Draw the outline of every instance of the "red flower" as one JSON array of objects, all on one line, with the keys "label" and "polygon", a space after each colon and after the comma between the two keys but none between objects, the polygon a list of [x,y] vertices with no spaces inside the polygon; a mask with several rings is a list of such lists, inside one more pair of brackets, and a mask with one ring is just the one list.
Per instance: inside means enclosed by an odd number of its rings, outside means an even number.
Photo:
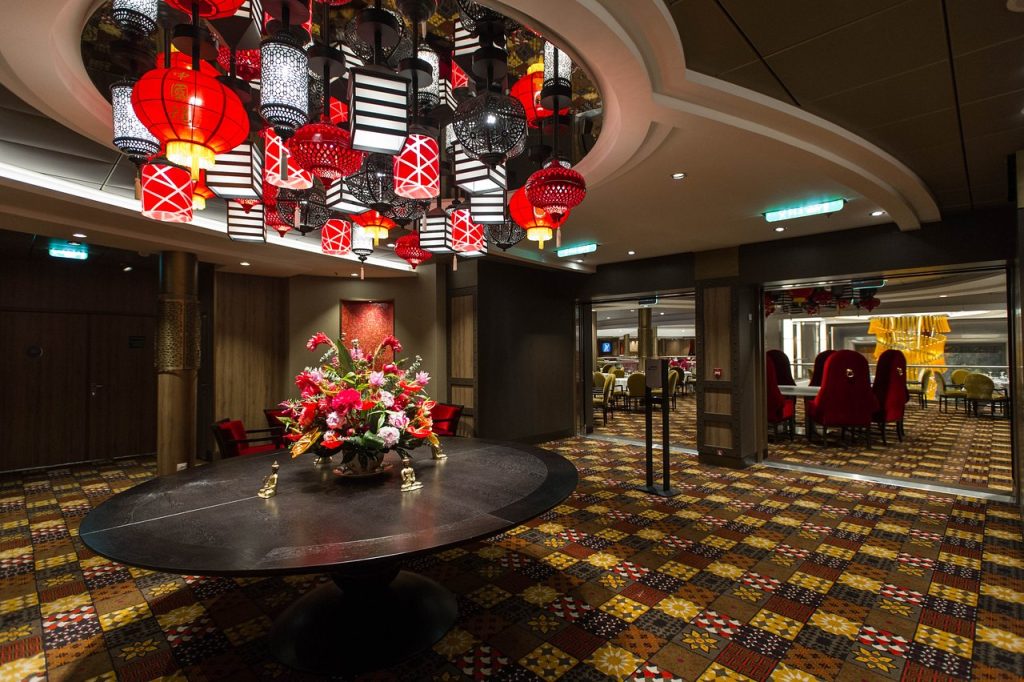
[{"label": "red flower", "polygon": [[340,413],[344,413],[349,411],[355,407],[361,404],[361,396],[358,390],[349,388],[342,391],[331,399],[331,404],[334,410]]},{"label": "red flower", "polygon": [[395,375],[400,374],[398,367],[393,363],[389,363],[382,366],[382,371],[386,374],[390,374]]},{"label": "red flower", "polygon": [[419,392],[422,388],[417,382],[407,383],[403,380],[399,381],[399,386],[403,392],[409,393],[411,394]]},{"label": "red flower", "polygon": [[300,389],[300,394],[302,398],[308,398],[320,392],[319,386],[308,371],[304,371],[295,377],[295,385]]},{"label": "red flower", "polygon": [[326,434],[321,441],[320,445],[327,449],[336,449],[342,445],[342,441],[337,439],[333,431]]},{"label": "red flower", "polygon": [[376,401],[372,400],[363,400],[362,403],[361,408],[363,411],[367,411],[371,409],[376,405]]},{"label": "red flower", "polygon": [[298,423],[300,427],[305,428],[309,427],[313,422],[316,416],[316,403],[305,404],[298,419]]},{"label": "red flower", "polygon": [[392,349],[395,354],[399,354],[402,350],[402,346],[396,337],[392,335],[387,335],[381,342],[381,347],[387,347]]},{"label": "red flower", "polygon": [[306,346],[309,351],[314,351],[321,345],[325,344],[330,345],[332,340],[323,332],[321,331],[313,335],[307,342]]}]

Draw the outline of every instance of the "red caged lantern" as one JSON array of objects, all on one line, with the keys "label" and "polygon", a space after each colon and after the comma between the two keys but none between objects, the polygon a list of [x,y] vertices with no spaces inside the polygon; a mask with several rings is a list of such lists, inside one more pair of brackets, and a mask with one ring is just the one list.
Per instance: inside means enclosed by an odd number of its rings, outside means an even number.
[{"label": "red caged lantern", "polygon": [[320,178],[326,184],[355,173],[362,166],[366,153],[352,149],[349,132],[337,126],[322,122],[314,122],[303,126],[287,141],[286,145],[296,163],[307,171]]},{"label": "red caged lantern", "polygon": [[219,19],[232,16],[243,5],[244,0],[166,0],[167,4],[184,13],[191,16],[193,3],[197,3],[199,16],[205,19]]},{"label": "red caged lantern", "polygon": [[525,188],[520,188],[513,195],[509,203],[509,213],[513,221],[525,229],[529,240],[538,242],[539,248],[543,249],[544,242],[552,239],[555,233],[568,216],[568,212],[558,220],[544,210],[536,207],[529,201]]},{"label": "red caged lantern", "polygon": [[147,72],[135,85],[132,95],[132,105],[139,119],[159,141],[165,145],[165,154],[171,162],[191,168],[193,178],[198,179],[200,169],[207,170],[213,167],[216,155],[227,152],[245,141],[249,132],[248,116],[237,95],[214,78],[200,71],[173,67],[169,69],[158,68]]},{"label": "red caged lantern", "polygon": [[[510,94],[521,102],[526,112],[527,124],[532,128],[537,128],[541,119],[547,118],[553,115],[553,111],[542,106],[540,102],[544,80],[543,63],[532,64],[528,69],[527,74],[520,78],[511,88]],[[569,108],[560,110],[559,115],[565,115],[569,113]]]},{"label": "red caged lantern", "polygon": [[586,182],[584,177],[564,161],[553,159],[545,164],[544,168],[534,172],[527,180],[525,187],[526,197],[534,207],[547,211],[557,222],[561,223],[570,210],[582,202],[586,194]]},{"label": "red caged lantern", "polygon": [[427,200],[437,197],[440,193],[440,150],[437,140],[432,136],[420,133],[410,133],[401,152],[393,158],[394,194],[408,199]]},{"label": "red caged lantern", "polygon": [[349,221],[335,218],[327,221],[321,231],[321,249],[324,254],[338,256],[348,255],[352,249],[352,226]]},{"label": "red caged lantern", "polygon": [[157,159],[141,167],[141,195],[142,213],[145,217],[164,222],[189,223],[193,218],[193,180],[188,169],[170,163],[165,159]]},{"label": "red caged lantern", "polygon": [[419,233],[415,232],[403,236],[397,239],[394,251],[396,255],[409,263],[413,270],[418,266],[432,258],[432,254],[421,247]]},{"label": "red caged lantern", "polygon": [[468,253],[482,250],[486,245],[483,226],[472,221],[470,210],[465,207],[451,211],[449,218],[452,232],[451,243],[452,250],[459,253]]},{"label": "red caged lantern", "polygon": [[276,187],[295,190],[308,189],[313,186],[313,175],[291,159],[292,155],[283,141],[272,128],[266,128],[261,133],[264,140],[264,175],[265,181]]}]

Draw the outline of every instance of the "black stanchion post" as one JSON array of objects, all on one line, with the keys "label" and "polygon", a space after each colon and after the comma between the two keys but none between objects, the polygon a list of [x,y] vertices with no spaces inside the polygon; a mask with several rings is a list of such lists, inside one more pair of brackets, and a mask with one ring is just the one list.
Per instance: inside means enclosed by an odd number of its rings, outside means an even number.
[{"label": "black stanchion post", "polygon": [[[646,406],[645,411],[647,463],[647,478],[645,491],[662,497],[671,497],[679,494],[679,491],[672,489],[670,483],[670,430],[669,403],[670,399],[668,377],[668,365],[665,359],[648,358],[645,365],[646,385],[645,390]],[[657,487],[654,482],[653,467],[653,388],[661,388],[661,400],[662,432],[661,436],[662,460],[662,487]]]},{"label": "black stanchion post", "polygon": [[648,488],[653,488],[654,484],[653,441],[653,423],[652,390],[650,385],[645,385],[645,433],[646,455],[646,480]]},{"label": "black stanchion post", "polygon": [[670,454],[670,423],[669,418],[670,402],[668,374],[668,362],[663,359],[660,362],[660,367],[662,391],[662,449],[663,471],[663,492],[667,494],[670,490],[670,474],[669,470]]}]

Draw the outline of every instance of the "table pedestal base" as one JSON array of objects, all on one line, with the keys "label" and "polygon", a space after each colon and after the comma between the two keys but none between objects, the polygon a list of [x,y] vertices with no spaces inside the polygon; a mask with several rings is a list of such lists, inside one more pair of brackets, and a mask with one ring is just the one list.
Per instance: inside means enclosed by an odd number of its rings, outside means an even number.
[{"label": "table pedestal base", "polygon": [[393,665],[426,649],[443,637],[454,624],[457,614],[456,599],[452,593],[429,578],[393,567],[386,567],[372,573],[352,574],[332,574],[333,581],[317,587],[292,605],[275,622],[269,634],[269,645],[276,658],[292,668],[324,676],[359,673]]}]

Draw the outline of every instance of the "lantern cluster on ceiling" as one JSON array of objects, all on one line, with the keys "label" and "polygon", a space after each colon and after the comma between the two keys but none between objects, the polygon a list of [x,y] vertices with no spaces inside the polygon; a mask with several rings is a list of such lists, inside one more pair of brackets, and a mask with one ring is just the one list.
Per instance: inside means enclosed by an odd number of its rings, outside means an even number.
[{"label": "lantern cluster on ceiling", "polygon": [[[127,58],[134,71],[111,87],[114,144],[140,168],[142,213],[151,219],[186,223],[215,196],[228,202],[228,236],[237,241],[264,242],[268,227],[279,233],[320,231],[323,253],[366,260],[395,228],[413,228],[395,241],[395,252],[414,268],[437,254],[484,255],[489,242],[505,251],[525,238],[542,245],[556,236],[570,211],[586,196],[586,181],[559,152],[559,130],[571,128],[571,59],[557,47],[546,43],[543,57],[516,83],[509,83],[507,42],[519,25],[471,0],[460,0],[452,52],[435,49],[445,41],[426,41],[424,33],[438,0],[394,0],[399,12],[369,1],[345,27],[332,27],[332,8],[349,0],[294,0],[258,3],[245,0],[162,0],[173,12],[160,12],[160,0],[112,0],[111,16],[129,41],[144,42],[159,27],[164,46],[155,64]],[[529,129],[551,135],[550,157],[520,188],[508,187],[507,162],[525,152]],[[262,35],[258,49],[229,44],[205,23],[229,18],[253,21]],[[176,26],[166,24],[176,16],[188,20]],[[319,12],[318,32],[311,29]]]}]

